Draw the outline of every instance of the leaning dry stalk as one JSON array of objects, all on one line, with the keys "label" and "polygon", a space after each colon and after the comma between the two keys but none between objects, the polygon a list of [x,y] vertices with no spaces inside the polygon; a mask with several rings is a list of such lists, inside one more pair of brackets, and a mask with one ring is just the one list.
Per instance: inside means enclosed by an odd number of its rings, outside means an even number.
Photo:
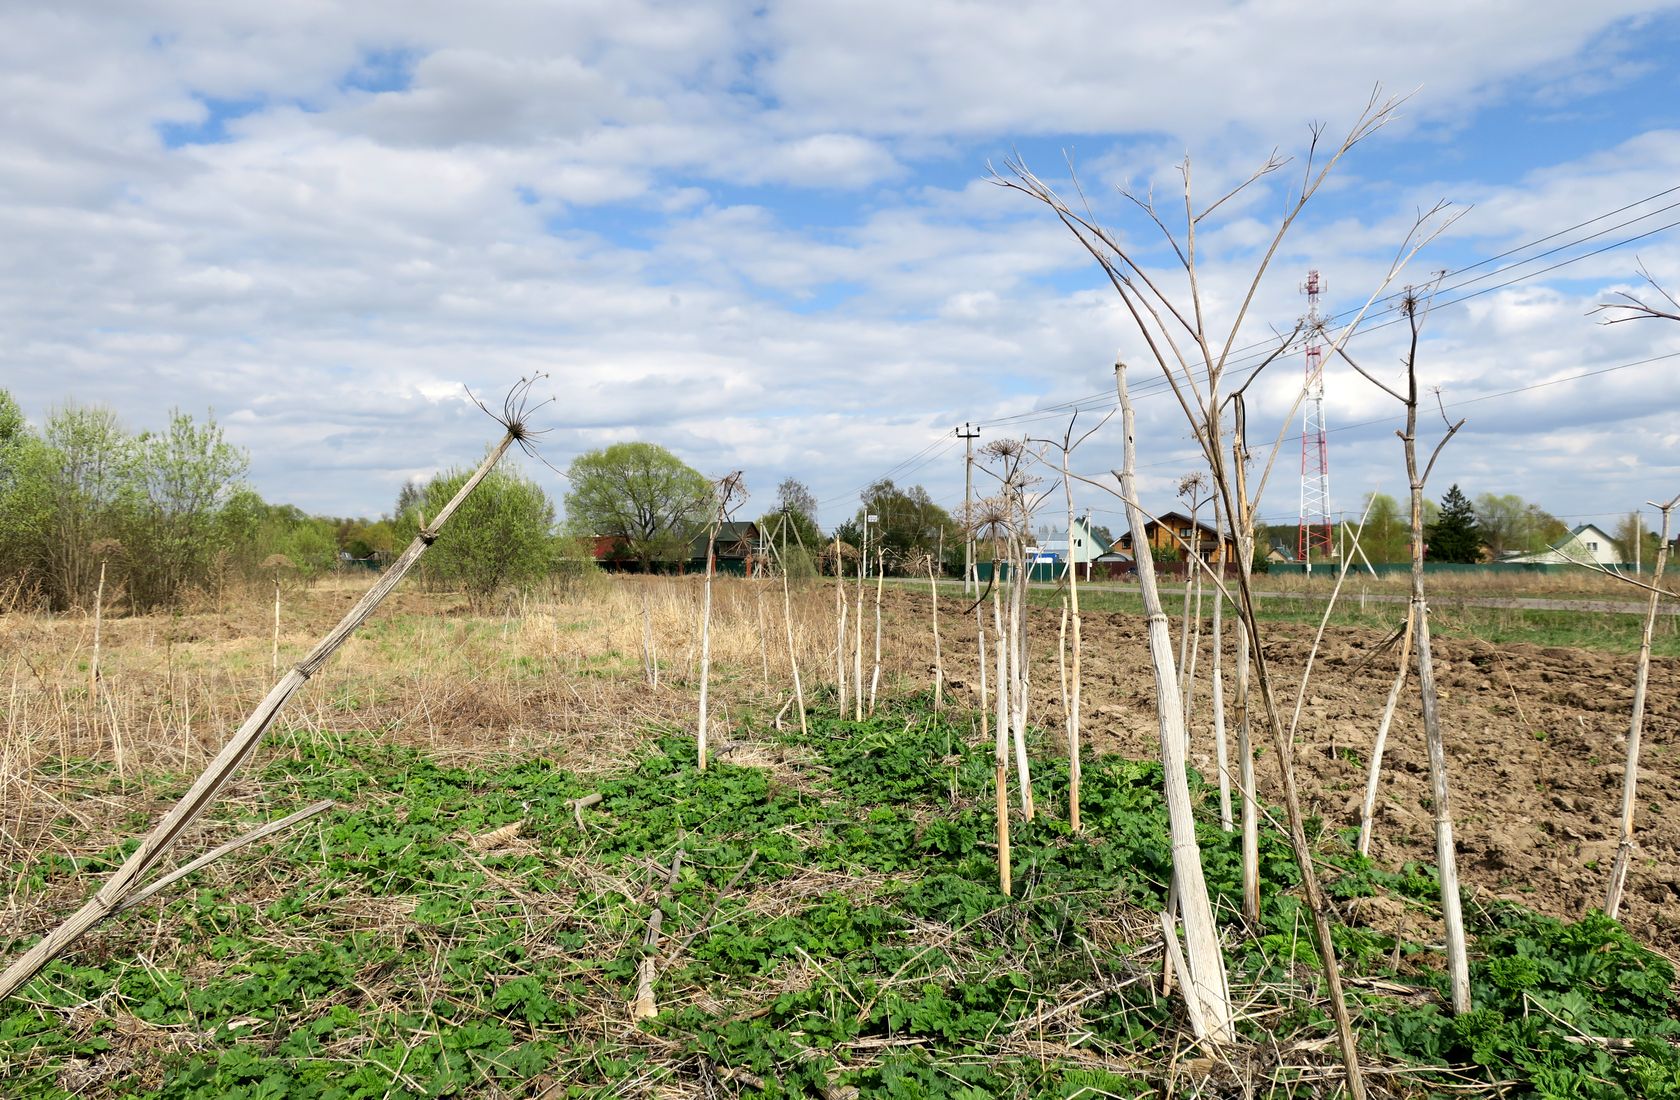
[{"label": "leaning dry stalk", "polygon": [[[1215,593],[1211,637],[1212,650],[1211,695],[1219,789],[1219,807],[1221,828],[1230,833],[1234,828],[1229,767],[1229,758],[1224,706],[1223,670],[1224,629],[1223,625],[1224,587],[1226,560],[1222,536],[1215,536],[1220,538],[1218,577],[1218,588],[1222,590]],[[1220,533],[1224,530],[1219,499],[1215,497],[1215,530]]]},{"label": "leaning dry stalk", "polygon": [[1012,893],[1012,875],[1009,830],[1009,812],[1007,792],[1008,768],[1008,693],[1003,686],[1007,677],[1006,646],[1000,631],[996,650],[996,668],[998,689],[996,693],[996,734],[994,755],[996,832],[1000,889],[1006,896]]},{"label": "leaning dry stalk", "polygon": [[210,851],[169,873],[155,880],[146,887],[134,893],[119,905],[117,912],[124,912],[141,904],[173,883],[231,853],[282,831],[331,809],[336,804],[331,800],[321,800],[284,818],[264,824]]},{"label": "leaning dry stalk", "polygon": [[122,905],[175,841],[210,806],[241,765],[247,760],[285,704],[352,634],[408,573],[460,505],[487,475],[515,440],[524,436],[524,430],[516,421],[457,493],[364,596],[304,659],[279,680],[180,800],[85,905],[22,955],[0,977],[0,1002],[5,1000],[72,944]]},{"label": "leaning dry stalk", "polygon": [[[1620,837],[1609,883],[1605,912],[1614,919],[1618,914],[1634,844],[1633,833],[1638,764],[1653,632],[1659,597],[1658,592],[1652,591],[1649,596],[1637,665],[1632,712],[1628,734],[1621,807]],[[1660,507],[1662,515],[1662,530],[1652,583],[1654,588],[1660,587],[1669,551],[1669,529],[1671,512],[1680,501],[1679,495]]]},{"label": "leaning dry stalk", "polygon": [[1186,987],[1193,987],[1211,1042],[1230,1042],[1234,1037],[1229,991],[1222,951],[1202,868],[1189,792],[1183,719],[1168,622],[1161,600],[1150,555],[1142,549],[1147,545],[1146,521],[1137,501],[1135,481],[1136,455],[1134,415],[1125,380],[1125,365],[1116,364],[1116,379],[1123,420],[1124,462],[1120,480],[1133,540],[1137,573],[1147,619],[1150,650],[1155,675],[1160,742],[1172,848],[1174,883],[1188,948]]},{"label": "leaning dry stalk", "polygon": [[1374,741],[1368,769],[1366,789],[1361,809],[1360,831],[1356,850],[1362,856],[1369,856],[1374,830],[1375,808],[1387,738],[1399,698],[1408,675],[1414,634],[1414,622],[1408,606],[1396,675],[1390,690]]}]

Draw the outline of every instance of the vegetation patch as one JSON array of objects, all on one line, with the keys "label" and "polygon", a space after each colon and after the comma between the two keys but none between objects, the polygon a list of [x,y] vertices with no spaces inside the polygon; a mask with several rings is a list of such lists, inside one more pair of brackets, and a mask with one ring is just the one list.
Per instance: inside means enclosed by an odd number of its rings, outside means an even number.
[{"label": "vegetation patch", "polygon": [[[1264,909],[1259,927],[1242,926],[1237,839],[1203,821],[1204,863],[1226,935],[1242,1043],[1230,1061],[1185,1048],[1181,1000],[1163,990],[1159,922],[1171,869],[1159,764],[1102,757],[1084,768],[1084,835],[1072,836],[1053,803],[1067,779],[1048,758],[1035,771],[1040,817],[1015,826],[1015,897],[997,891],[990,753],[961,715],[939,717],[917,696],[859,723],[816,711],[806,735],[750,728],[703,773],[688,735],[660,736],[634,766],[606,780],[580,778],[549,760],[505,758],[464,767],[358,735],[297,741],[263,767],[261,789],[341,804],[320,823],[226,862],[100,930],[0,1008],[0,1082],[17,1096],[288,1097],[738,1095],[939,1097],[1164,1095],[1177,1088],[1256,1088],[1280,1096],[1331,1086],[1339,1072],[1285,838],[1263,836]],[[1498,1090],[1507,1081],[1540,1095],[1680,1097],[1673,970],[1601,915],[1568,925],[1509,906],[1471,907],[1477,1011],[1455,1020],[1443,1013],[1441,959],[1431,946],[1437,884],[1427,870],[1381,871],[1328,834],[1318,837],[1367,1057],[1393,1093]],[[122,854],[115,846],[97,861],[41,860],[8,869],[28,890],[72,897]],[[658,1015],[636,1026],[628,1016],[654,905],[665,913],[655,961]],[[660,891],[677,850],[684,854],[668,895]],[[1412,913],[1410,926],[1372,916]]]}]

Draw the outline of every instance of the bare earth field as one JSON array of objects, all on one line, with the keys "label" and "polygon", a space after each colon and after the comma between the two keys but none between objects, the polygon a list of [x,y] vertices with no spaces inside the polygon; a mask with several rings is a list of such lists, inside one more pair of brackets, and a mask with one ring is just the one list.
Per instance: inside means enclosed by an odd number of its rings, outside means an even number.
[{"label": "bare earth field", "polygon": [[[1602,903],[1615,843],[1627,727],[1632,703],[1633,655],[1588,650],[1437,638],[1435,651],[1462,873],[1475,890],[1572,920]],[[1388,635],[1377,630],[1332,626],[1327,630],[1303,710],[1297,745],[1297,769],[1310,810],[1330,828],[1356,828],[1371,744],[1394,673],[1394,650],[1378,651]],[[1680,659],[1653,657],[1643,737],[1636,825],[1640,856],[1623,911],[1624,923],[1645,942],[1674,957],[1680,947]],[[1085,617],[1084,726],[1092,749],[1145,758],[1158,752],[1153,683],[1142,620],[1122,613],[1088,612]],[[1373,856],[1381,864],[1434,859],[1426,757],[1412,676],[1388,740]],[[1286,707],[1292,709],[1315,629],[1302,624],[1272,623],[1267,651]],[[1040,722],[1052,725],[1061,706],[1054,657],[1060,614],[1046,609],[1033,626],[1043,671],[1035,684]],[[1216,762],[1204,680],[1195,701],[1192,760],[1205,776],[1215,775]],[[1256,731],[1263,796],[1275,802],[1279,788],[1268,734]],[[959,652],[972,676],[971,644]],[[1209,668],[1205,651],[1197,669]]]}]

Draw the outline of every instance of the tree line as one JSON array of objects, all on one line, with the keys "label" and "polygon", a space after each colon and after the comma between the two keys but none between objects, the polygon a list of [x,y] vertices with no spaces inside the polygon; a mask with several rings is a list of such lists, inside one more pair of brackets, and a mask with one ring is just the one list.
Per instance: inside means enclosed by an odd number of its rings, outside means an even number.
[{"label": "tree line", "polygon": [[[162,431],[131,432],[106,407],[67,405],[53,411],[39,430],[28,424],[12,396],[0,392],[0,594],[56,610],[88,606],[104,572],[108,591],[135,613],[175,606],[190,592],[219,590],[231,580],[267,579],[308,582],[352,560],[379,561],[404,546],[468,476],[466,468],[444,471],[424,484],[404,484],[389,515],[371,519],[312,516],[291,505],[265,503],[246,481],[248,455],[225,440],[219,424],[175,410]],[[478,602],[608,558],[645,573],[692,563],[718,513],[714,483],[661,445],[626,441],[577,456],[568,470],[563,517],[544,488],[510,466],[496,471],[428,556],[423,577],[431,586],[459,588]],[[790,575],[853,570],[862,551],[890,573],[920,573],[929,557],[948,575],[961,572],[965,530],[921,485],[904,487],[885,477],[864,488],[855,511],[825,534],[816,520],[818,502],[803,481],[786,478],[752,518]],[[1545,550],[1569,533],[1568,526],[1538,505],[1511,494],[1482,493],[1473,502],[1454,484],[1438,504],[1425,499],[1427,556],[1432,560],[1471,562]],[[1345,533],[1374,564],[1409,560],[1410,524],[1394,497],[1369,493],[1362,522],[1345,520]],[[1654,560],[1656,539],[1631,513],[1615,526],[1625,556]],[[1257,564],[1273,546],[1294,550],[1295,525],[1272,525],[1255,545]]]}]

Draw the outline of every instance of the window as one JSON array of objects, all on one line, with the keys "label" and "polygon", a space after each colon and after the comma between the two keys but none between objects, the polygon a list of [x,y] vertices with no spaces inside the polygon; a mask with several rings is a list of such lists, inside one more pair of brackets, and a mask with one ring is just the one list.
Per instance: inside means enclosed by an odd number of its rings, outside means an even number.
[{"label": "window", "polygon": [[1592,552],[1597,552],[1599,548],[1597,541],[1588,541],[1587,546],[1588,550]]}]

